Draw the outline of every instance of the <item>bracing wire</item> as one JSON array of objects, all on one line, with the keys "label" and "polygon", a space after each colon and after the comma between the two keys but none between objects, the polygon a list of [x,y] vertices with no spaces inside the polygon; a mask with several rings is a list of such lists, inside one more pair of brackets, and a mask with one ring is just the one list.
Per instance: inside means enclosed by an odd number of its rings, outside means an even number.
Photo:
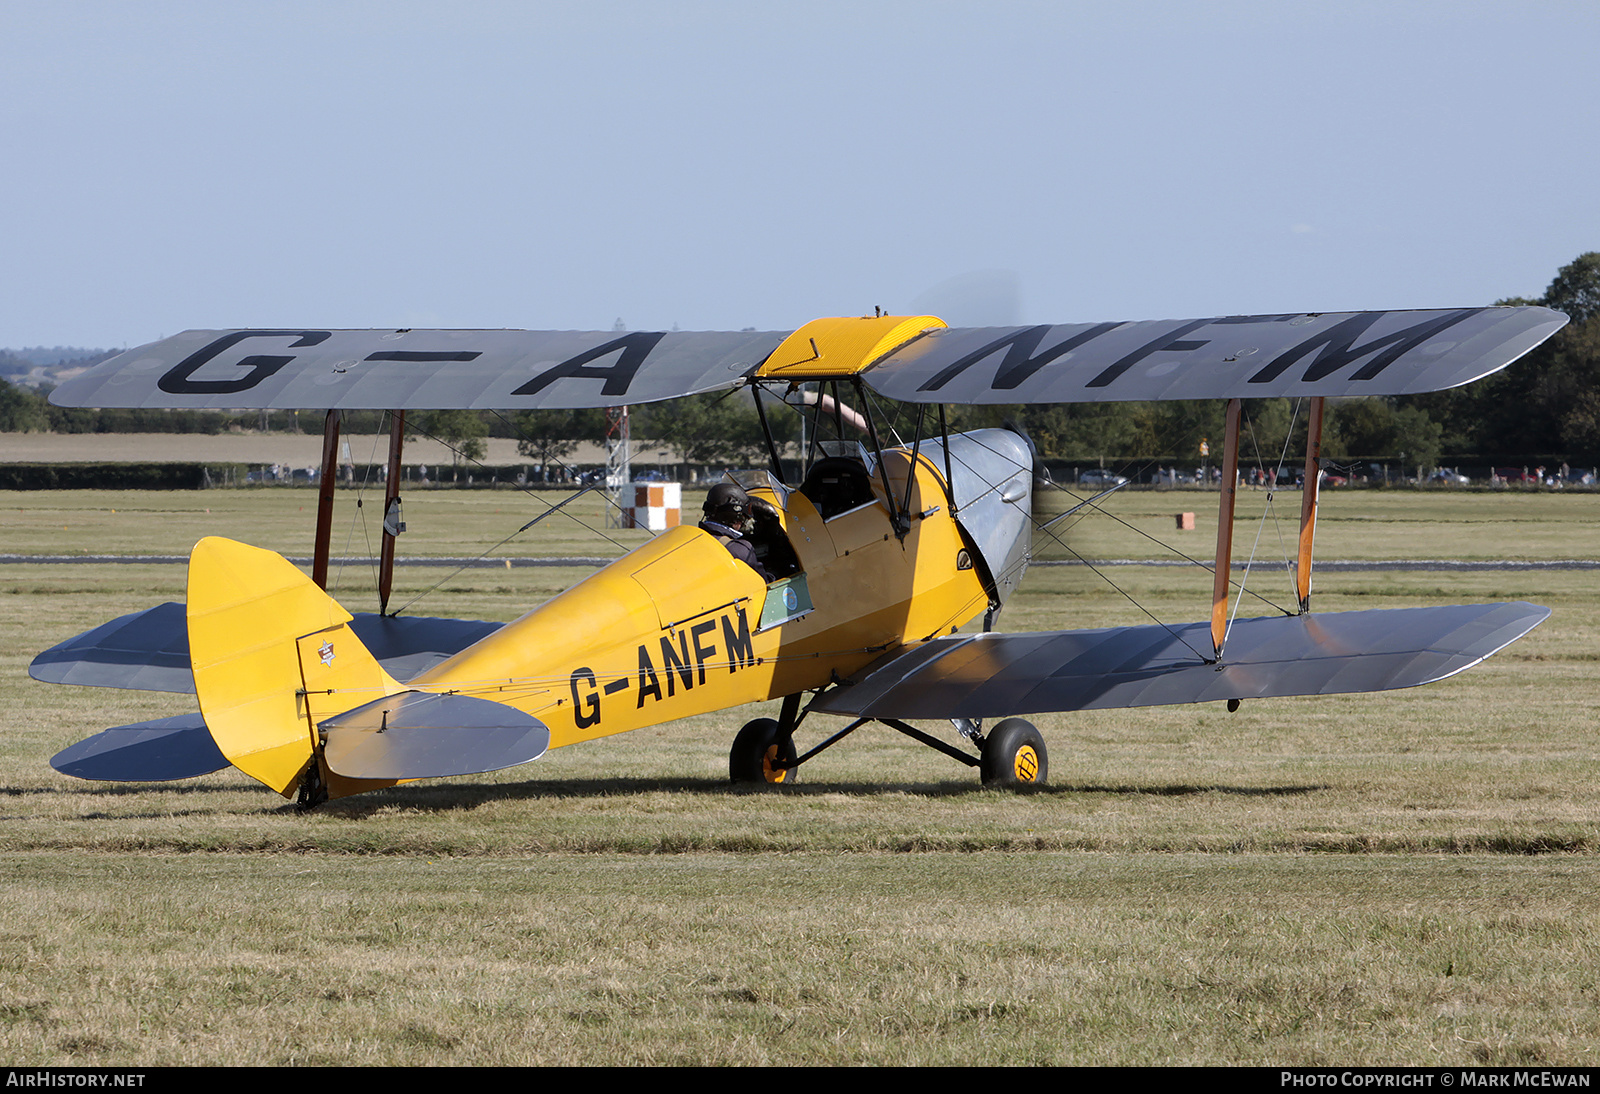
[{"label": "bracing wire", "polygon": [[369,485],[372,469],[376,464],[377,451],[382,432],[382,423],[388,420],[388,411],[380,419],[380,431],[373,435],[372,450],[357,491],[356,504],[356,513],[352,515],[347,529],[346,544],[332,583],[336,589],[342,587],[342,577],[346,561],[350,556],[350,546],[358,520],[362,530],[368,558],[371,562],[374,585],[378,584],[378,573],[371,541],[370,526],[366,520],[363,506],[365,494]]},{"label": "bracing wire", "polygon": [[[1304,400],[1299,398],[1294,401],[1291,419],[1280,454],[1278,466],[1274,474],[1273,489],[1274,493],[1282,477],[1283,467],[1287,459],[1290,445]],[[1274,527],[1279,539],[1280,553],[1285,563],[1285,568],[1290,578],[1291,599],[1298,600],[1298,593],[1295,584],[1295,576],[1293,568],[1289,566],[1290,552],[1288,544],[1284,542],[1282,522],[1274,519]]]},{"label": "bracing wire", "polygon": [[[1029,518],[1038,529],[1042,530],[1121,595],[1170,635],[1188,648],[1204,661],[1211,659],[1192,646],[1171,626],[1160,619],[1092,562],[1068,544],[1046,523],[1041,524],[1030,512]],[[966,470],[975,476],[987,487],[985,494],[999,490],[1001,485],[992,483],[985,479],[973,468],[968,464],[963,464]],[[1096,497],[1081,501],[1101,512],[1106,512],[1093,504],[1101,494]],[[978,442],[983,447],[992,452],[995,450]]]},{"label": "bracing wire", "polygon": [[[1239,586],[1239,595],[1235,597],[1234,605],[1224,635],[1224,642],[1231,630],[1239,608],[1257,551],[1262,533],[1270,517],[1279,539],[1280,547],[1287,569],[1288,555],[1287,546],[1283,541],[1281,524],[1278,520],[1274,505],[1278,483],[1288,452],[1295,425],[1297,424],[1301,401],[1296,399],[1292,418],[1273,472],[1272,484],[1269,488],[1265,504]],[[1262,462],[1258,437],[1254,428],[1254,423],[1247,418],[1252,446],[1255,450],[1258,467]],[[1293,571],[1289,570],[1292,583],[1294,579]]]},{"label": "bracing wire", "polygon": [[[1061,538],[1050,526],[1062,517],[1086,507],[1107,516],[1164,548],[1170,550],[1207,571],[1214,573],[1216,567],[1187,555],[1098,505],[1099,498],[1114,491],[1106,491],[1088,499],[1083,499],[1070,490],[1051,483],[1057,489],[1078,500],[1080,504],[1049,522],[1041,522],[1029,515],[1036,528],[1048,535],[1149,618],[1203,661],[1213,661],[1213,657],[1198,650],[1184,639],[1173,627],[1161,620],[1103,571]],[[1230,574],[1229,583],[1239,588],[1241,598],[1245,592],[1285,615],[1295,614],[1250,589],[1242,582],[1233,581]],[[999,489],[998,485],[979,477],[989,492]],[[967,464],[965,469],[976,476],[976,470]]]},{"label": "bracing wire", "polygon": [[[1110,511],[1096,504],[1100,495],[1086,499],[1059,484],[1051,483],[1054,488],[1081,503],[1068,512],[1058,515],[1063,517],[1086,507],[1116,522],[1160,547],[1210,573],[1214,573],[1216,564],[1193,556],[1149,533]],[[1245,589],[1241,583],[1232,579],[1230,574],[1230,583],[1265,604],[1287,615],[1293,613],[1253,590]],[[1052,538],[1065,544],[1052,534]],[[1076,520],[1069,527],[1075,526]]]},{"label": "bracing wire", "polygon": [[1074,555],[1081,562],[1153,621],[1190,650],[1202,661],[1210,661],[1212,658],[1198,650],[1184,639],[1173,627],[1161,620],[1129,593],[1122,588],[1107,575],[1058,536],[1053,529],[1043,528],[1045,532],[1061,546]]},{"label": "bracing wire", "polygon": [[[598,488],[600,484],[590,484],[547,509],[501,540],[483,551],[474,561],[487,557],[516,536],[532,528],[545,518],[559,511],[578,498]],[[462,564],[428,588],[394,611],[393,615],[398,615],[460,573],[470,565],[470,561]]]},{"label": "bracing wire", "polygon": [[[608,535],[603,531],[590,525],[574,514],[567,513],[567,516],[586,530],[606,540],[624,552],[631,550],[629,546]],[[420,428],[415,428],[416,433],[439,443],[481,469],[487,467],[483,462],[466,456],[446,441]],[[553,510],[559,506],[551,506],[525,485],[512,483],[520,492]],[[508,421],[497,411],[492,411],[495,417],[507,425],[520,439],[529,440],[514,424]],[[562,467],[570,472],[571,469],[562,463]]]},{"label": "bracing wire", "polygon": [[[546,507],[544,512],[482,553],[473,562],[483,558],[552,513],[562,511],[568,503],[594,489],[593,485],[582,489],[558,503],[551,505],[523,484],[515,484],[519,491]],[[364,514],[363,498],[369,479],[364,475],[357,499],[358,515],[352,516],[350,530],[347,534],[347,555],[349,540],[353,538],[355,522],[359,519],[363,529],[369,556],[373,555],[370,533]],[[419,435],[438,442],[461,458],[478,467],[487,467],[482,461],[471,458],[446,441],[417,426],[410,429]],[[392,614],[398,615],[438,589],[443,583],[461,572],[467,564],[463,564],[440,581],[417,595]],[[588,531],[600,536],[624,552],[629,551],[629,547],[590,525],[574,514],[565,514]],[[373,457],[368,464],[369,469],[374,466],[380,433],[373,436]],[[338,573],[342,577],[344,563],[341,559]],[[496,416],[504,420],[496,411]],[[374,566],[375,580],[377,574]]]}]

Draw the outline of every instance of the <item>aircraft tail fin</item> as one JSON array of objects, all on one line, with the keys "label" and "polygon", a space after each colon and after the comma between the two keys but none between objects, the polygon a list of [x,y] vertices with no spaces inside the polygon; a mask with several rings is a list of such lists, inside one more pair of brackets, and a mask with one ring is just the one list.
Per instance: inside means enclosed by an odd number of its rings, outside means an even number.
[{"label": "aircraft tail fin", "polygon": [[201,539],[192,552],[188,576],[187,619],[191,667],[203,717],[219,749],[234,766],[288,798],[294,794],[311,764],[313,779],[331,798],[391,784],[396,780],[350,780],[329,772],[320,757],[318,724],[324,719],[406,690],[382,668],[348,626],[353,616],[279,554],[219,537]]}]

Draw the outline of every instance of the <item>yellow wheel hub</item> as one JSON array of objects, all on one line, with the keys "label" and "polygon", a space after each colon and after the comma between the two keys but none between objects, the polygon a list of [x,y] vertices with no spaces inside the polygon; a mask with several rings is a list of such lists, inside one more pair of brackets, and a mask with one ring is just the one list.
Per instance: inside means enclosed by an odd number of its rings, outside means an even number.
[{"label": "yellow wheel hub", "polygon": [[780,751],[777,743],[768,747],[763,757],[763,775],[767,783],[783,783],[788,775],[788,769],[776,765],[780,758]]}]

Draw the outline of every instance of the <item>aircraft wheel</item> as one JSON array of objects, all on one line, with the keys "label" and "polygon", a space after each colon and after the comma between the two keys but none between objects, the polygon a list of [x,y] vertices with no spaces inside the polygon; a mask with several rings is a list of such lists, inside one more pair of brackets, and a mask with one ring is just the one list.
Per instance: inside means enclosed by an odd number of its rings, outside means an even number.
[{"label": "aircraft wheel", "polygon": [[1001,720],[985,738],[982,746],[980,769],[983,785],[991,787],[1011,787],[1045,784],[1047,776],[1047,752],[1042,736],[1033,724],[1020,718]]},{"label": "aircraft wheel", "polygon": [[798,756],[792,737],[783,735],[776,719],[764,718],[750,721],[737,734],[730,749],[729,764],[730,780],[736,784],[779,784],[794,783],[797,775],[797,770],[774,765],[778,761],[792,761]]}]

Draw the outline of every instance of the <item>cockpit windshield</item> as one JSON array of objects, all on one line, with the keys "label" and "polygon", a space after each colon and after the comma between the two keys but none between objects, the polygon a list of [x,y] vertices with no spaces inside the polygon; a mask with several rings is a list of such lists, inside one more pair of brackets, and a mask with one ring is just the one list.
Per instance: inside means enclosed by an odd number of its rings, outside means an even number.
[{"label": "cockpit windshield", "polygon": [[748,493],[758,489],[770,489],[774,495],[779,508],[786,508],[788,496],[792,488],[785,486],[770,471],[763,469],[742,469],[725,471],[724,478],[738,485]]}]

